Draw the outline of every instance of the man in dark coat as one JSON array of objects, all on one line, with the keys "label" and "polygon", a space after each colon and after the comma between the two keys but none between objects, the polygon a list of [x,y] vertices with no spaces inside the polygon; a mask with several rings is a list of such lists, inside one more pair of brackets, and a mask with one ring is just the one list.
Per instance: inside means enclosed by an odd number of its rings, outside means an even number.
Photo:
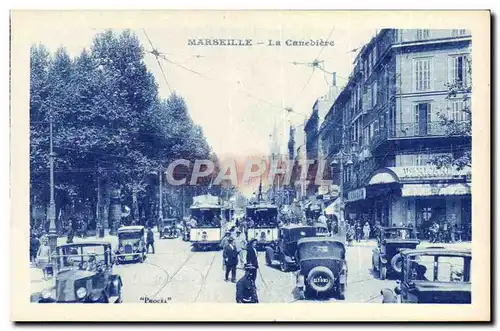
[{"label": "man in dark coat", "polygon": [[234,243],[234,238],[229,236],[228,243],[225,247],[223,252],[224,260],[226,268],[225,273],[225,281],[228,281],[228,277],[230,272],[231,272],[231,280],[234,284],[236,281],[236,268],[238,261],[238,252]]},{"label": "man in dark coat", "polygon": [[149,253],[149,249],[150,245],[152,249],[152,254],[156,253],[155,252],[154,243],[154,234],[150,226],[148,228],[146,236],[146,253],[150,254]]},{"label": "man in dark coat", "polygon": [[246,272],[244,276],[237,282],[236,287],[236,303],[259,303],[258,299],[257,292],[254,279],[254,275],[257,269],[251,264],[246,264],[245,267]]},{"label": "man in dark coat", "polygon": [[254,238],[249,242],[247,246],[247,250],[246,263],[250,264],[256,268],[255,273],[251,276],[253,277],[253,281],[255,281],[257,276],[258,262],[258,257],[256,247],[257,241],[258,240]]}]

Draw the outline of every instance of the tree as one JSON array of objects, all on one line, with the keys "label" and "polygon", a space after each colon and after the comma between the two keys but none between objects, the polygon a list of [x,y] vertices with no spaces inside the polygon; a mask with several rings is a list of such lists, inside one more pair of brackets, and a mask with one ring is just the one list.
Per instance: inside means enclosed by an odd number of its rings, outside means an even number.
[{"label": "tree", "polygon": [[435,157],[432,161],[438,168],[445,167],[454,167],[460,170],[467,167],[471,168],[472,162],[472,157],[470,145],[470,140],[472,136],[472,112],[470,98],[472,90],[472,63],[470,58],[466,58],[464,70],[467,74],[451,83],[447,84],[448,92],[447,99],[453,105],[444,112],[440,112],[438,115],[445,132],[448,137],[463,137],[466,142],[465,147],[456,149],[453,154],[444,154]]}]

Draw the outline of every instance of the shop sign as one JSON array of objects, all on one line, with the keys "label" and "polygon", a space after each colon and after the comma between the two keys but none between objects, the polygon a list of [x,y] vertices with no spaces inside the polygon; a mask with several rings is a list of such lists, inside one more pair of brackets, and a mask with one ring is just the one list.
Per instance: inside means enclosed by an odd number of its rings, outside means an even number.
[{"label": "shop sign", "polygon": [[467,176],[470,172],[463,170],[460,171],[456,169],[450,167],[446,167],[438,168],[434,166],[411,166],[409,167],[399,167],[399,174],[400,179],[419,178],[419,179],[430,178],[441,178],[450,179],[462,176]]},{"label": "shop sign", "polygon": [[350,191],[347,194],[347,202],[349,202],[366,199],[366,188],[362,188]]},{"label": "shop sign", "polygon": [[466,195],[471,194],[471,190],[470,185],[466,184],[458,183],[453,184],[407,184],[403,185],[402,190],[402,196],[437,196],[460,195]]}]

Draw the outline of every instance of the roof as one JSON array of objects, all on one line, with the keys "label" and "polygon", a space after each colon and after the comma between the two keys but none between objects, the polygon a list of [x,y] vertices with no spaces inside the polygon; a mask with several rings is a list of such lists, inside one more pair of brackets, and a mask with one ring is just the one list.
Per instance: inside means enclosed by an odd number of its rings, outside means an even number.
[{"label": "roof", "polygon": [[331,237],[306,237],[298,240],[298,245],[306,243],[322,242],[326,242],[339,243],[343,245],[344,245],[342,241],[336,239]]},{"label": "roof", "polygon": [[441,247],[443,248],[435,247],[432,247],[428,248],[422,248],[410,250],[405,250],[400,253],[408,256],[419,255],[446,255],[467,256],[471,256],[472,254],[470,249],[459,249],[449,248]]},{"label": "roof", "polygon": [[316,226],[306,225],[288,224],[290,225],[286,225],[280,228],[284,229],[292,229],[309,228],[316,228]]},{"label": "roof", "polygon": [[261,204],[249,205],[245,208],[250,209],[266,209],[264,208],[271,209],[277,209],[278,207],[278,206],[270,204],[266,204],[262,203]]},{"label": "roof", "polygon": [[381,227],[382,230],[413,230],[413,228],[411,227],[399,226],[395,226],[393,227]]},{"label": "roof", "polygon": [[144,229],[144,226],[123,226],[118,229],[118,232],[135,231],[140,231]]},{"label": "roof", "polygon": [[86,242],[67,243],[62,244],[57,246],[58,247],[62,247],[79,246],[84,246],[89,245],[87,246],[106,245],[111,245],[111,243],[107,241],[84,241]]}]

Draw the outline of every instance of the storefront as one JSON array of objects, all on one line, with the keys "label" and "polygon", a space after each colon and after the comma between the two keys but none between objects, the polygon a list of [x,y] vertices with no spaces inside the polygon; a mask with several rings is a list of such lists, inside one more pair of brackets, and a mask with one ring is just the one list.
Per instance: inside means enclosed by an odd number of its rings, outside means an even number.
[{"label": "storefront", "polygon": [[445,168],[438,169],[433,166],[421,166],[419,167],[392,167],[382,169],[374,173],[365,187],[347,192],[346,203],[346,218],[353,220],[367,220],[372,223],[384,226],[399,225],[412,225],[419,231],[425,231],[432,223],[456,225],[457,231],[463,232],[465,238],[469,238],[471,219],[471,182],[470,171]]}]

